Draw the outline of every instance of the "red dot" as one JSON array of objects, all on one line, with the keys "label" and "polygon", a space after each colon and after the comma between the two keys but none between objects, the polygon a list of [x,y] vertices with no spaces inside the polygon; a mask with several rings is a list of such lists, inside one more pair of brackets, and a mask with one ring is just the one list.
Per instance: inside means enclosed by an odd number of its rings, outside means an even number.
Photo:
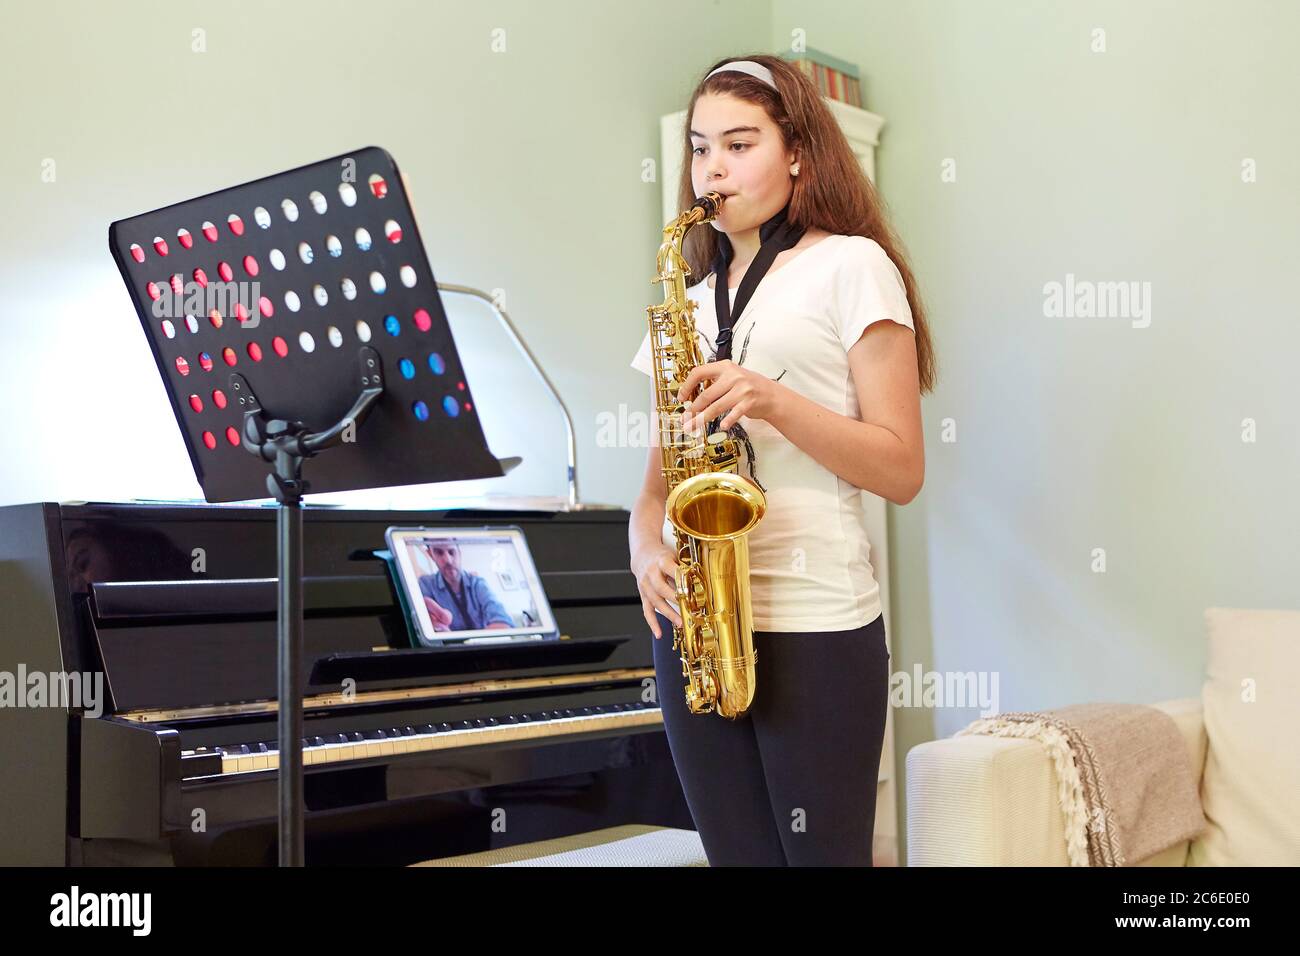
[{"label": "red dot", "polygon": [[155,250],[159,255],[164,257],[168,255],[168,246],[165,240],[160,237],[156,237],[153,244]]},{"label": "red dot", "polygon": [[231,445],[238,446],[240,443],[238,431],[232,426],[228,426],[226,430],[226,438]]},{"label": "red dot", "polygon": [[223,324],[223,318],[221,314],[218,310],[214,309],[209,313],[209,320],[214,328],[221,328]]},{"label": "red dot", "polygon": [[145,260],[145,253],[142,247],[137,244],[132,244],[130,247],[130,252],[134,260],[138,263],[143,263]]},{"label": "red dot", "polygon": [[227,347],[222,350],[222,357],[228,366],[235,366],[237,363],[237,355],[232,347]]},{"label": "red dot", "polygon": [[214,363],[210,355],[205,351],[200,353],[199,358],[200,365],[204,371],[209,372],[214,368]]},{"label": "red dot", "polygon": [[245,256],[243,262],[243,266],[246,272],[251,276],[256,277],[259,272],[259,267],[255,258],[251,254]]},{"label": "red dot", "polygon": [[458,390],[464,391],[466,387],[465,381],[458,381],[457,386]]},{"label": "red dot", "polygon": [[250,342],[247,347],[247,351],[250,358],[254,361],[261,361],[263,354],[260,345],[256,342]]},{"label": "red dot", "polygon": [[228,224],[232,233],[237,236],[242,236],[244,232],[244,226],[241,218],[235,214],[231,214],[228,218]]},{"label": "red dot", "polygon": [[229,282],[233,280],[233,271],[230,265],[223,261],[218,263],[218,271],[221,277],[224,281]]},{"label": "red dot", "polygon": [[467,402],[463,404],[466,411],[471,411],[473,407],[471,403]]},{"label": "red dot", "polygon": [[190,232],[184,228],[178,229],[177,237],[182,246],[186,249],[192,248],[193,244],[193,238]]},{"label": "red dot", "polygon": [[270,299],[265,296],[259,297],[259,310],[262,316],[268,318],[273,316],[274,312],[274,308]]},{"label": "red dot", "polygon": [[186,377],[189,373],[190,369],[188,361],[182,356],[178,356],[175,361],[175,365],[179,374]]},{"label": "red dot", "polygon": [[208,283],[206,272],[201,268],[196,268],[193,273],[194,280],[199,284],[201,288],[206,288]]},{"label": "red dot", "polygon": [[218,231],[215,225],[209,221],[205,221],[201,226],[203,234],[208,241],[213,242],[217,241],[218,237]]},{"label": "red dot", "polygon": [[289,349],[286,340],[280,336],[275,336],[272,341],[273,349],[278,356],[282,358],[287,356]]},{"label": "red dot", "polygon": [[242,303],[236,303],[235,308],[235,313],[238,320],[242,323],[246,322],[249,317],[249,313]]},{"label": "red dot", "polygon": [[224,392],[220,389],[214,389],[211,396],[214,404],[218,409],[224,409],[227,405],[227,400]]},{"label": "red dot", "polygon": [[180,296],[183,292],[183,279],[180,273],[172,275],[170,282],[173,293]]},{"label": "red dot", "polygon": [[385,197],[387,193],[387,184],[385,180],[377,174],[371,177],[370,184],[374,196],[381,199]]},{"label": "red dot", "polygon": [[431,317],[427,310],[420,308],[415,311],[413,315],[413,321],[419,331],[426,332],[431,328]]},{"label": "red dot", "polygon": [[160,296],[160,291],[156,283],[152,281],[149,281],[146,288],[147,293],[151,299],[156,301]]},{"label": "red dot", "polygon": [[209,449],[214,449],[217,443],[217,439],[213,433],[209,431],[204,431],[202,434],[202,439],[205,445]]},{"label": "red dot", "polygon": [[194,412],[202,412],[203,408],[203,403],[200,397],[196,394],[191,394],[189,397],[189,403]]}]

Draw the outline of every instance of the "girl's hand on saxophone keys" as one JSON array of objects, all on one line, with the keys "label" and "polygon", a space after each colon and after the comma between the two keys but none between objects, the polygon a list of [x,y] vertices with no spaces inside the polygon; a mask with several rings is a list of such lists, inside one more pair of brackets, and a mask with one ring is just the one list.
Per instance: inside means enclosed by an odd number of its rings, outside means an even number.
[{"label": "girl's hand on saxophone keys", "polygon": [[676,573],[677,563],[674,550],[660,542],[640,549],[631,565],[636,578],[643,608],[643,614],[656,639],[662,638],[655,615],[656,610],[678,627],[682,625],[676,597]]},{"label": "girl's hand on saxophone keys", "polygon": [[682,423],[683,431],[701,427],[721,416],[720,428],[725,431],[743,416],[764,421],[774,413],[778,399],[779,383],[761,374],[739,365],[728,359],[699,365],[690,371],[678,394],[678,400],[691,393],[704,379],[713,381],[687,404]]}]

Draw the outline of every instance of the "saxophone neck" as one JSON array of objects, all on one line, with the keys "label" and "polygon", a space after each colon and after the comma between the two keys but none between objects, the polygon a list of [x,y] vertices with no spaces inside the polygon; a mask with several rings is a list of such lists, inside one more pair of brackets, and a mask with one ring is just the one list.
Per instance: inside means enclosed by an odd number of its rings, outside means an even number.
[{"label": "saxophone neck", "polygon": [[665,226],[662,241],[657,258],[658,274],[651,282],[671,282],[679,276],[685,277],[691,273],[681,249],[687,233],[695,226],[713,220],[721,211],[725,198],[718,192],[709,192],[699,198],[684,212]]}]

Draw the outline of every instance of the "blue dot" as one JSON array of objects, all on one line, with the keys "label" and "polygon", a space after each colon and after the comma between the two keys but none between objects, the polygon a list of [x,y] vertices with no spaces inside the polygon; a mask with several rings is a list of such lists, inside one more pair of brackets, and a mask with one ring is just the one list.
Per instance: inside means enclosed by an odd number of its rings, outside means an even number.
[{"label": "blue dot", "polygon": [[459,413],[460,409],[459,403],[454,396],[449,395],[443,398],[443,407],[448,416],[453,417],[457,417]]},{"label": "blue dot", "polygon": [[414,378],[416,370],[414,363],[409,358],[402,358],[399,362],[399,369],[404,378],[409,380]]},{"label": "blue dot", "polygon": [[442,375],[445,371],[445,363],[442,356],[436,352],[432,352],[428,358],[428,363],[432,372],[437,375]]},{"label": "blue dot", "polygon": [[397,336],[400,332],[400,323],[395,315],[386,315],[384,322],[384,326],[387,332],[393,336]]},{"label": "blue dot", "polygon": [[416,418],[421,421],[427,420],[429,416],[429,409],[426,403],[422,400],[418,400],[412,404],[412,409]]}]

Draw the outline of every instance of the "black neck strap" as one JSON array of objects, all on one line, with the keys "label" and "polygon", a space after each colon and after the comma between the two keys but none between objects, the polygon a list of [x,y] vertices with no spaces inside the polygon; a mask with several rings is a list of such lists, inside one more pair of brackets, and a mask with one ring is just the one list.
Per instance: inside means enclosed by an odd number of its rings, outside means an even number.
[{"label": "black neck strap", "polygon": [[747,269],[737,290],[733,315],[729,292],[729,268],[734,252],[726,233],[718,233],[718,252],[713,265],[715,277],[715,303],[718,325],[716,361],[730,358],[732,332],[734,325],[763,277],[768,271],[779,253],[796,245],[805,233],[805,228],[794,225],[788,218],[789,203],[760,227],[760,248]]}]

